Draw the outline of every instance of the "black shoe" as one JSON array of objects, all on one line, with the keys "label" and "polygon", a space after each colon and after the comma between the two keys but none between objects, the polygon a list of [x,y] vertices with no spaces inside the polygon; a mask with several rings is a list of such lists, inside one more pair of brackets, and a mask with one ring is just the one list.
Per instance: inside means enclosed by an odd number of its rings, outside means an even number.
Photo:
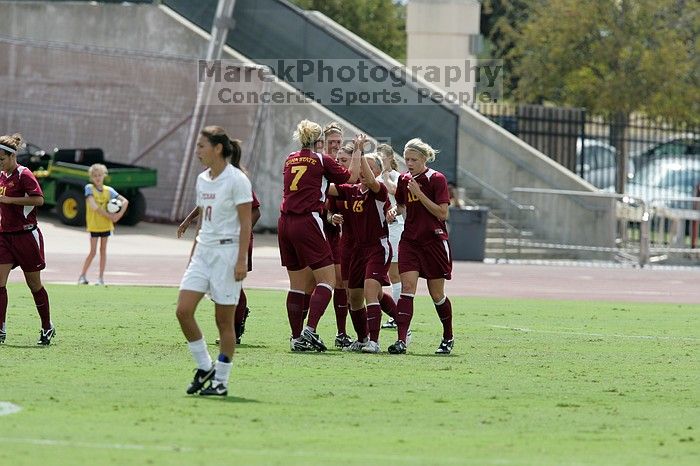
[{"label": "black shoe", "polygon": [[321,352],[326,351],[327,347],[321,339],[318,334],[312,331],[308,328],[305,328],[302,333],[300,338],[311,344],[316,350],[316,351]]},{"label": "black shoe", "polygon": [[389,318],[382,326],[381,328],[397,328],[397,325],[394,319],[393,318]]},{"label": "black shoe", "polygon": [[453,348],[454,342],[454,338],[448,340],[444,339],[441,342],[439,346],[435,352],[435,354],[446,354],[444,355],[450,354]]},{"label": "black shoe", "polygon": [[397,340],[396,342],[388,347],[388,352],[392,354],[405,354],[406,352],[406,346],[405,342],[401,340]]},{"label": "black shoe", "polygon": [[211,381],[209,385],[205,388],[200,391],[200,396],[220,396],[224,397],[227,396],[227,387],[220,383],[214,382],[216,381]]},{"label": "black shoe", "polygon": [[345,348],[350,346],[353,342],[352,338],[350,338],[347,334],[343,333],[342,334],[338,334],[335,339],[335,347],[338,348]]},{"label": "black shoe", "polygon": [[0,331],[0,344],[4,343],[6,338],[6,332],[1,330]]},{"label": "black shoe", "polygon": [[208,370],[196,369],[195,374],[193,380],[189,386],[186,391],[187,394],[194,394],[200,391],[207,381],[211,380],[214,376],[215,372],[215,368],[212,364],[212,367]]},{"label": "black shoe", "polygon": [[296,339],[290,337],[290,348],[292,352],[300,352],[315,351],[315,348],[309,343],[305,340],[300,337]]},{"label": "black shoe", "polygon": [[50,343],[53,337],[55,337],[56,333],[55,329],[52,325],[52,327],[45,331],[44,330],[40,330],[40,336],[38,342],[37,340],[37,345],[47,346],[51,344]]},{"label": "black shoe", "polygon": [[244,316],[242,322],[239,324],[235,324],[234,327],[236,335],[236,343],[240,345],[242,335],[243,335],[245,331],[245,327],[247,319],[250,313],[250,309],[246,307],[244,310]]}]

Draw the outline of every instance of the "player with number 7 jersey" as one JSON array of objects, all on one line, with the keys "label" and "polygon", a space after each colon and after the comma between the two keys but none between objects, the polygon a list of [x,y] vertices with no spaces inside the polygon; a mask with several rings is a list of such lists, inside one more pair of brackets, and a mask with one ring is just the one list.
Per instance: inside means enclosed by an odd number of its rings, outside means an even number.
[{"label": "player with number 7 jersey", "polygon": [[[294,351],[312,347],[320,352],[327,348],[316,332],[316,327],[331,298],[335,283],[335,272],[332,251],[323,231],[322,215],[329,183],[340,184],[356,180],[359,173],[360,149],[357,144],[348,170],[330,156],[314,152],[313,148],[323,133],[319,124],[304,119],[298,125],[293,137],[301,143],[301,149],[288,155],[285,160],[283,171],[284,188],[278,224],[278,239],[282,266],[287,268],[290,281],[290,289],[287,299],[287,310],[292,336],[290,347]],[[304,328],[304,312],[308,302],[309,316],[306,328]],[[306,292],[314,281],[316,284],[310,296]],[[363,137],[358,142],[365,143]]]}]

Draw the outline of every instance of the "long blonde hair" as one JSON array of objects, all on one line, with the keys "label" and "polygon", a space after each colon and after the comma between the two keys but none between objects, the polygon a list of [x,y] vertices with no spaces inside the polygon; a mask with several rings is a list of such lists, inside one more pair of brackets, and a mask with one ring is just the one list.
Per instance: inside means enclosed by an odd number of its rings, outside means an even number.
[{"label": "long blonde hair", "polygon": [[435,156],[439,151],[435,150],[428,144],[423,141],[419,138],[413,138],[407,142],[404,148],[404,155],[409,150],[413,150],[421,154],[426,157],[426,162],[431,162],[435,160]]},{"label": "long blonde hair", "polygon": [[293,138],[301,143],[302,147],[309,147],[319,140],[321,136],[322,130],[321,126],[317,123],[304,119],[297,126],[297,128],[293,135]]}]

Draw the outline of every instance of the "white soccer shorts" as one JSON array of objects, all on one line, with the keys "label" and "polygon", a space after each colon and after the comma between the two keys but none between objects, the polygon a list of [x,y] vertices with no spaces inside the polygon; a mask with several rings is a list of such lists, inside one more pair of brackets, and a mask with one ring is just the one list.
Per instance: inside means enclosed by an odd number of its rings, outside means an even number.
[{"label": "white soccer shorts", "polygon": [[238,304],[243,282],[234,280],[234,270],[239,247],[237,243],[209,246],[197,244],[192,258],[182,279],[179,289],[207,293],[215,303],[225,305],[234,305]]},{"label": "white soccer shorts", "polygon": [[395,222],[388,225],[389,233],[389,241],[391,245],[392,249],[392,257],[391,262],[394,263],[398,262],[398,256],[399,244],[404,228],[404,224],[402,223]]}]

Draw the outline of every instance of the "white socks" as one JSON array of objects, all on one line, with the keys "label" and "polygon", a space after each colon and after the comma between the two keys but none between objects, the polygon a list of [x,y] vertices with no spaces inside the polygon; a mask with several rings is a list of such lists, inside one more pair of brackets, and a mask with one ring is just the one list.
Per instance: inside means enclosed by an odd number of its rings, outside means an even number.
[{"label": "white socks", "polygon": [[392,292],[391,293],[395,303],[398,303],[399,297],[400,299],[401,289],[401,283],[399,282],[397,283],[393,283],[391,284],[391,288]]},{"label": "white socks", "polygon": [[209,370],[212,366],[212,360],[208,351],[204,338],[193,342],[188,342],[188,346],[198,368],[204,370]]},{"label": "white socks", "polygon": [[232,367],[232,363],[225,363],[217,360],[215,363],[215,374],[214,379],[218,384],[222,384],[227,387]]}]

